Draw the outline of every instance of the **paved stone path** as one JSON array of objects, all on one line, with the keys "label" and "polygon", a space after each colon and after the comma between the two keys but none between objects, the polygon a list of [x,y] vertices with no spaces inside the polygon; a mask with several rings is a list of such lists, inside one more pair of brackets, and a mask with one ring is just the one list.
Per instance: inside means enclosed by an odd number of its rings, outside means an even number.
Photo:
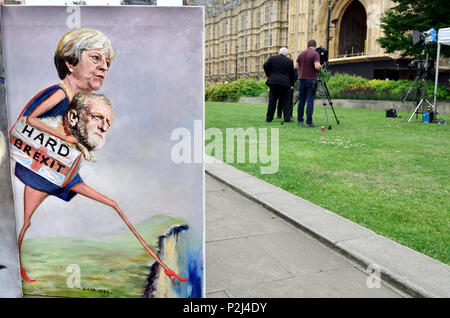
[{"label": "paved stone path", "polygon": [[363,269],[352,263],[348,259],[281,219],[271,212],[237,193],[227,186],[207,175],[206,180],[206,297],[278,298],[305,297],[404,297],[405,295],[382,281],[380,288],[370,288],[367,286],[376,284]]}]

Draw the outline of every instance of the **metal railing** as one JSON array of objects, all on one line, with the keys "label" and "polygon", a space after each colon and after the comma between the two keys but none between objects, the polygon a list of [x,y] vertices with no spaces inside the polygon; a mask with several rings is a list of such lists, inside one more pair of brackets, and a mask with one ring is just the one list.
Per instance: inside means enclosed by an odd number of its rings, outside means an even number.
[{"label": "metal railing", "polygon": [[336,59],[337,58],[343,58],[352,57],[363,56],[367,55],[366,52],[359,52],[355,53],[349,53],[337,55]]}]

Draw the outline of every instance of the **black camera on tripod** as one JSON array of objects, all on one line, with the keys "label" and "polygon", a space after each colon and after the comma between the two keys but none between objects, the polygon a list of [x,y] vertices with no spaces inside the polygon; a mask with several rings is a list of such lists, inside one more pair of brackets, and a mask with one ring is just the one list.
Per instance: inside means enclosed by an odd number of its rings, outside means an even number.
[{"label": "black camera on tripod", "polygon": [[434,61],[432,60],[412,60],[408,66],[410,68],[414,68],[418,71],[421,72],[432,69],[434,66]]},{"label": "black camera on tripod", "polygon": [[324,48],[321,45],[320,47],[316,48],[316,52],[318,52],[320,57],[320,64],[322,65],[327,62],[328,62],[328,51]]}]

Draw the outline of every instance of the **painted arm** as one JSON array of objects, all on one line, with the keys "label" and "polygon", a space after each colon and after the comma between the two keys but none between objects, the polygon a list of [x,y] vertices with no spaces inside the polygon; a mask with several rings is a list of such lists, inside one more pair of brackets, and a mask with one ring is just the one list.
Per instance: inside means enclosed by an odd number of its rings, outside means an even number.
[{"label": "painted arm", "polygon": [[77,193],[101,203],[105,204],[115,209],[121,218],[126,224],[143,246],[150,254],[164,269],[165,273],[171,280],[176,287],[176,284],[172,278],[172,276],[182,282],[186,282],[190,279],[184,279],[179,276],[166,265],[148,245],[143,239],[137,232],[133,226],[126,217],[119,207],[115,201],[103,195],[95,190],[84,183],[79,183],[72,187],[71,190]]},{"label": "painted arm", "polygon": [[57,105],[58,103],[62,101],[65,96],[61,90],[58,90],[47,98],[47,99],[40,104],[31,112],[27,118],[26,123],[39,130],[45,132],[54,136],[60,139],[69,143],[76,143],[79,141],[72,136],[67,136],[63,133],[56,130],[43,123],[38,117],[39,116],[47,112]]}]

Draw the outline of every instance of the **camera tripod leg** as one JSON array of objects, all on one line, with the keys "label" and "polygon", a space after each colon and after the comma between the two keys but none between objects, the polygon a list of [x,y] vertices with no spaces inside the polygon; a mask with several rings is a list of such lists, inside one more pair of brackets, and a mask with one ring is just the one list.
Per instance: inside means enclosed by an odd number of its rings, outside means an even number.
[{"label": "camera tripod leg", "polygon": [[[321,84],[322,88],[321,95],[322,97],[327,99],[330,106],[332,110],[337,124],[340,124],[340,122],[337,117],[336,113],[334,109],[333,104],[330,93],[325,81],[323,74],[320,72],[318,73],[319,77],[319,80],[318,80]],[[331,125],[329,124],[328,117],[327,119],[329,127],[329,131],[331,129]]]},{"label": "camera tripod leg", "polygon": [[446,125],[447,121],[446,118],[436,111],[435,110],[434,122],[440,122],[437,120],[437,116],[440,116],[443,120],[443,121]]},{"label": "camera tripod leg", "polygon": [[333,129],[331,127],[331,125],[329,121],[327,109],[325,101],[323,105],[324,107],[325,113],[327,121],[328,126],[328,130],[329,130]]},{"label": "camera tripod leg", "polygon": [[413,82],[409,88],[407,92],[402,100],[402,103],[406,103],[405,102],[409,95],[416,86],[420,78],[420,75],[416,76],[416,77]]},{"label": "camera tripod leg", "polygon": [[340,125],[340,121],[338,119],[333,106],[331,102],[330,101],[330,106],[333,112],[335,119],[338,125],[339,123]]},{"label": "camera tripod leg", "polygon": [[331,130],[331,123],[330,125],[327,109],[327,105],[325,97],[326,93],[324,86],[324,83],[321,79],[317,81],[321,84],[321,88],[319,92],[319,93],[321,96],[322,101],[324,108],[327,121],[328,126],[328,130]]},{"label": "camera tripod leg", "polygon": [[408,122],[410,122],[412,118],[424,101],[424,99],[421,99],[419,103],[414,110],[412,114],[408,120]]},{"label": "camera tripod leg", "polygon": [[325,109],[325,112],[328,125],[328,130],[331,130],[332,128],[328,118],[328,113],[327,112],[326,105],[324,105]]}]

